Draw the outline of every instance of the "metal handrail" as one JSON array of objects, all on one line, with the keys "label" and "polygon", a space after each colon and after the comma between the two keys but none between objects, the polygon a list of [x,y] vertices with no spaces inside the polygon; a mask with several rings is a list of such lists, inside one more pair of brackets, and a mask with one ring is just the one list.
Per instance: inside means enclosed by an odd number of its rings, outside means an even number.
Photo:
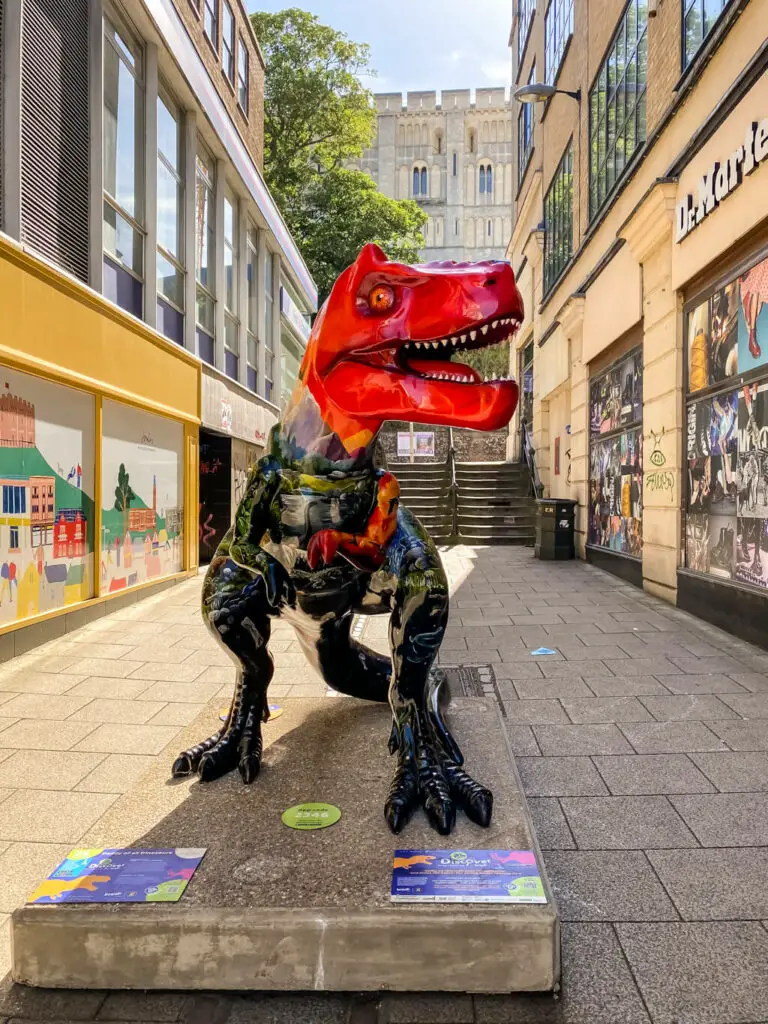
[{"label": "metal handrail", "polygon": [[533,445],[532,434],[528,427],[526,421],[522,418],[520,427],[521,433],[521,461],[526,461],[530,473],[533,496],[537,498],[543,497],[544,489],[536,464],[535,455],[535,449]]}]

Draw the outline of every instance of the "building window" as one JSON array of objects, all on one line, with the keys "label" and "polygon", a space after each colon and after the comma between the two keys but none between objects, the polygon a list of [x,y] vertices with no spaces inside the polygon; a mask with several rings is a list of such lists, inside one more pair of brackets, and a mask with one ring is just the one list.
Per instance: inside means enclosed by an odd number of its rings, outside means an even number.
[{"label": "building window", "polygon": [[413,195],[428,197],[428,175],[426,165],[419,167],[415,167],[413,171]]},{"label": "building window", "polygon": [[567,45],[573,34],[574,23],[573,0],[551,0],[545,16],[545,82],[554,86],[565,54]]},{"label": "building window", "polygon": [[237,316],[238,300],[238,201],[227,189],[224,199],[223,225],[224,283],[225,329],[224,345],[225,349],[225,372],[234,379],[238,379],[239,359],[239,320]]},{"label": "building window", "polygon": [[19,531],[18,527],[10,527],[10,539],[9,546],[10,550],[15,551],[19,549]]},{"label": "building window", "polygon": [[683,0],[683,70],[689,65],[730,0]]},{"label": "building window", "polygon": [[[518,116],[518,185],[521,186],[534,149],[534,105],[530,103],[522,103]],[[536,66],[534,61],[529,78],[528,84],[535,82],[535,70]]]},{"label": "building window", "polygon": [[243,112],[247,117],[249,110],[249,55],[247,45],[242,35],[239,38],[238,63],[238,103]]},{"label": "building window", "polygon": [[274,381],[274,328],[275,322],[274,305],[274,279],[273,254],[267,249],[266,254],[265,279],[265,369],[264,396],[268,401],[273,401]]},{"label": "building window", "polygon": [[[768,317],[763,297],[768,268],[768,259],[755,263],[754,258],[737,273],[731,273],[724,283],[695,297],[684,309],[684,345],[687,363],[686,448],[687,482],[685,505],[685,565],[690,570],[755,588],[765,595],[768,584]],[[661,440],[653,436],[656,446],[661,448]]]},{"label": "building window", "polygon": [[227,0],[223,0],[222,9],[222,48],[221,55],[223,71],[230,83],[234,84],[235,68],[235,19],[231,8]]},{"label": "building window", "polygon": [[215,248],[215,207],[214,192],[215,184],[213,160],[198,142],[196,161],[196,317],[199,353],[206,362],[213,363],[214,316],[215,300],[214,258]]},{"label": "building window", "polygon": [[535,0],[519,0],[518,11],[518,66],[522,62],[522,58],[526,45],[535,9]]},{"label": "building window", "polygon": [[143,314],[144,198],[143,54],[140,46],[124,31],[104,19],[104,38],[103,102],[104,110],[103,145],[103,198],[104,291],[106,297],[138,317]]},{"label": "building window", "polygon": [[639,349],[632,352],[590,382],[590,469],[588,523],[588,544],[639,558],[642,552],[642,500],[643,452],[642,423],[643,401],[643,351]]},{"label": "building window", "polygon": [[26,488],[23,486],[7,485],[3,485],[2,490],[2,508],[3,514],[26,514]]},{"label": "building window", "polygon": [[487,226],[487,234],[489,238],[492,236],[492,221],[488,219]]},{"label": "building window", "polygon": [[485,194],[485,166],[481,165],[479,169],[479,190],[480,194]]},{"label": "building window", "polygon": [[570,260],[572,253],[573,181],[573,143],[571,139],[553,178],[544,200],[544,295],[548,293]]},{"label": "building window", "polygon": [[452,160],[452,170],[453,176],[457,176],[457,154],[454,150]]},{"label": "building window", "polygon": [[247,385],[253,392],[258,393],[259,380],[258,375],[259,352],[258,331],[258,229],[249,221],[247,232],[246,246],[247,252],[247,333],[246,356],[247,362],[246,381]]},{"label": "building window", "polygon": [[157,280],[158,326],[166,336],[183,345],[184,269],[182,258],[183,242],[184,180],[182,160],[183,151],[180,113],[177,107],[162,94],[157,97],[157,125],[158,141],[157,164]]},{"label": "building window", "polygon": [[631,0],[615,34],[604,63],[590,92],[590,125],[589,208],[591,219],[599,211],[633,155],[646,141],[647,26],[647,0]]},{"label": "building window", "polygon": [[493,185],[492,170],[491,165],[480,165],[479,172],[479,194],[491,194]]},{"label": "building window", "polygon": [[217,49],[218,35],[218,17],[217,12],[218,0],[204,0],[204,30],[205,34],[215,49]]},{"label": "building window", "polygon": [[521,413],[522,420],[531,428],[533,421],[533,388],[534,366],[534,345],[531,341],[521,353],[520,362],[521,367],[520,378],[522,382]]},{"label": "building window", "polygon": [[468,148],[470,153],[473,154],[475,151],[475,131],[471,128],[468,134]]},{"label": "building window", "polygon": [[454,235],[458,237],[459,231],[459,222],[458,218],[456,218],[454,224]]},{"label": "building window", "polygon": [[443,139],[442,132],[439,131],[435,133],[434,150],[435,154],[440,155],[442,154],[442,145]]}]

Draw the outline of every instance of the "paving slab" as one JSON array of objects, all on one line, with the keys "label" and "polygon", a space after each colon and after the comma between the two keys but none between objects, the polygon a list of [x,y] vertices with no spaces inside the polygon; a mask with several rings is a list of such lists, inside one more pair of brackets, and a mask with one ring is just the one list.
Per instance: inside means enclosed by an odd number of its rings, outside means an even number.
[{"label": "paving slab", "polygon": [[[385,747],[389,729],[389,709],[344,698],[286,701],[284,715],[265,726],[265,764],[257,784],[245,788],[236,773],[207,786],[188,780],[168,785],[168,772],[174,753],[211,731],[208,710],[174,742],[173,748],[79,840],[81,846],[206,847],[209,851],[179,904],[27,906],[13,913],[14,979],[27,984],[64,988],[368,991],[375,990],[498,992],[551,990],[559,979],[559,925],[550,890],[548,905],[392,905],[389,896],[393,850],[400,848],[487,848],[538,849],[495,701],[453,697],[448,714],[467,759],[468,770],[495,791],[494,821],[486,831],[460,817],[450,841],[437,836],[419,813],[399,838],[390,834],[381,814],[394,767]],[[339,824],[314,832],[298,832],[281,825],[281,811],[306,800],[326,801],[343,809]]]},{"label": "paving slab", "polygon": [[728,1022],[762,1022],[768,1019],[768,986],[765,981],[768,970],[768,934],[757,922],[733,923],[617,924],[618,935],[654,1024],[724,1024]]},{"label": "paving slab", "polygon": [[563,700],[562,704],[570,719],[575,724],[588,724],[653,721],[652,716],[636,697],[594,697],[585,699]]},{"label": "paving slab", "polygon": [[575,849],[575,843],[557,798],[538,798],[532,797],[527,800],[533,821],[537,839],[542,850],[567,849]]},{"label": "paving slab", "polygon": [[[696,839],[665,796],[615,796],[611,797],[565,797],[560,801],[579,848],[600,850],[693,847],[697,845]],[[707,798],[693,797],[677,798],[683,800],[716,799],[712,796]]]},{"label": "paving slab", "polygon": [[[768,917],[768,849],[649,850],[647,855],[662,883],[685,920],[758,920]],[[548,857],[547,862],[557,894],[556,873]]]},{"label": "paving slab", "polygon": [[[731,793],[700,796],[671,796],[669,799],[694,833],[703,847],[719,847],[768,846],[768,793]],[[664,846],[662,842],[655,846]]]},{"label": "paving slab", "polygon": [[647,795],[705,793],[715,792],[715,788],[686,755],[677,753],[621,756],[595,756],[593,760],[612,795]]},{"label": "paving slab", "polygon": [[723,753],[691,753],[691,759],[721,792],[753,792],[768,791],[768,752],[727,752]]}]

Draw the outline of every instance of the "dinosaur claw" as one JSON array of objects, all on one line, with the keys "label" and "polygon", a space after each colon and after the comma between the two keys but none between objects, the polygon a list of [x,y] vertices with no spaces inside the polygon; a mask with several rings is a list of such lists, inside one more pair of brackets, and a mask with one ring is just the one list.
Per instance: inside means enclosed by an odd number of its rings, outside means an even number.
[{"label": "dinosaur claw", "polygon": [[238,767],[243,783],[247,785],[252,783],[259,775],[261,766],[260,757],[256,754],[249,754],[240,760]]},{"label": "dinosaur claw", "polygon": [[201,783],[206,783],[214,781],[219,778],[230,769],[224,764],[222,758],[215,753],[208,753],[203,756],[197,770],[198,777]]},{"label": "dinosaur claw", "polygon": [[192,774],[193,770],[192,763],[187,753],[181,753],[174,762],[171,771],[172,777],[177,778],[184,777]]},{"label": "dinosaur claw", "polygon": [[428,798],[424,804],[424,809],[430,824],[439,834],[445,836],[450,835],[455,823],[455,808],[452,801],[444,801]]}]

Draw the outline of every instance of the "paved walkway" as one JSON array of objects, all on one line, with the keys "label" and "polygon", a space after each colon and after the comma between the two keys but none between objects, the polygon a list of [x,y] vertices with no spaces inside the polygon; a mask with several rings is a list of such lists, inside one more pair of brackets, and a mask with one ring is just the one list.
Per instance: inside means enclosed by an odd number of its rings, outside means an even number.
[{"label": "paved walkway", "polygon": [[[240,1024],[292,1022],[327,1024],[493,1024],[553,1021],[575,1024],[736,1024],[768,1021],[768,655],[584,563],[540,563],[525,548],[456,548],[445,555],[455,597],[441,657],[445,664],[492,664],[509,731],[563,918],[564,998],[399,997],[307,996],[248,997],[35,992],[8,986],[0,989],[0,1021],[85,1020]],[[167,759],[180,729],[209,705],[212,722],[230,694],[233,667],[204,632],[198,612],[199,581],[193,580],[13,661],[0,669],[0,977],[8,967],[8,915],[72,846],[97,833],[99,819],[159,755]],[[325,693],[325,686],[310,672],[289,630],[278,624],[272,635],[278,670],[270,696],[281,701]],[[373,618],[364,625],[367,643],[383,646],[387,622]],[[535,658],[529,652],[542,645],[557,651]]]}]

